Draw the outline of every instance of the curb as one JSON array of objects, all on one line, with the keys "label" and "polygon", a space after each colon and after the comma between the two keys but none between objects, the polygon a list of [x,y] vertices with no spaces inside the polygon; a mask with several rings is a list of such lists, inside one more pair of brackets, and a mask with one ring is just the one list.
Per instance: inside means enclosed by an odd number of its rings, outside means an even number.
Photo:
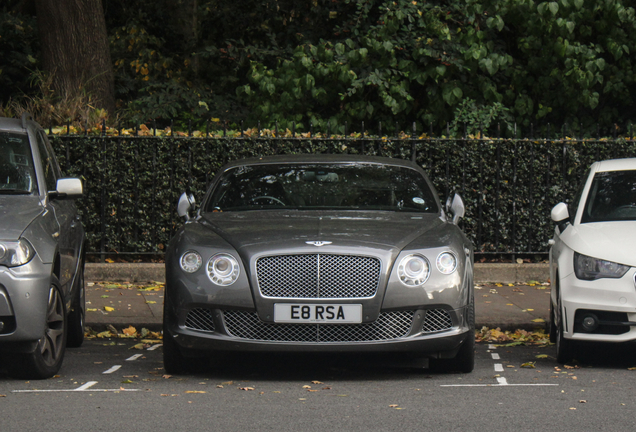
[{"label": "curb", "polygon": [[[85,279],[89,281],[136,282],[156,282],[165,283],[165,269],[163,263],[85,263]],[[548,263],[530,264],[507,264],[476,263],[474,270],[475,283],[479,284],[492,282],[503,283],[523,283],[531,281],[544,282],[549,281],[549,267]]]}]

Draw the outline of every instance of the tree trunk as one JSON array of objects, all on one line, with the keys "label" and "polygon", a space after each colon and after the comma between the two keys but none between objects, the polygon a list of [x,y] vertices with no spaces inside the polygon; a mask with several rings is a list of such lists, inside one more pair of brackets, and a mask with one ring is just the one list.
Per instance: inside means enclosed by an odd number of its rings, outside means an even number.
[{"label": "tree trunk", "polygon": [[35,0],[42,53],[43,68],[53,76],[53,87],[59,97],[77,98],[84,92],[91,96],[93,106],[106,109],[110,115],[114,114],[115,107],[113,67],[111,61],[108,38],[103,9],[101,0]]}]

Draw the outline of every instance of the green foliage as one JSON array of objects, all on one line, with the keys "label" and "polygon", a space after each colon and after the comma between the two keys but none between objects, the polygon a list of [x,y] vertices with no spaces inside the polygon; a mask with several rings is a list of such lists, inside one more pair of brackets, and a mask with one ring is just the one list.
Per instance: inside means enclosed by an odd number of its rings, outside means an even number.
[{"label": "green foliage", "polygon": [[31,74],[39,65],[38,56],[39,47],[34,19],[28,16],[9,13],[3,6],[0,10],[0,60],[0,105],[13,97],[17,97],[29,92],[30,86],[29,81]]},{"label": "green foliage", "polygon": [[289,121],[312,123],[399,119],[401,123],[416,121],[425,125],[432,122],[440,126],[460,119],[454,117],[458,104],[467,99],[474,100],[478,106],[491,107],[500,106],[508,110],[507,120],[514,119],[527,127],[532,123],[581,123],[587,127],[600,123],[604,128],[629,119],[633,113],[632,93],[636,83],[636,60],[630,43],[636,36],[636,19],[634,9],[621,0],[594,1],[590,0],[539,2],[528,0],[477,0],[437,2],[379,0],[363,1],[347,0],[347,4],[356,4],[356,12],[336,26],[334,35],[347,35],[343,40],[324,39],[317,43],[305,43],[298,46],[292,55],[283,58],[273,67],[258,61],[252,63],[248,83],[237,91],[252,108],[253,116],[270,123]]}]

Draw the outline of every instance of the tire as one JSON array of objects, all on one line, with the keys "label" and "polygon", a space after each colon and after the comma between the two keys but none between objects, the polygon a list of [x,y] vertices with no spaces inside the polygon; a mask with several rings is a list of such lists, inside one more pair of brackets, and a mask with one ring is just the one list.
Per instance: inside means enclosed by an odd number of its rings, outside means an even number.
[{"label": "tire", "polygon": [[557,327],[555,331],[557,358],[557,363],[563,364],[571,362],[574,358],[576,344],[575,342],[564,337],[563,312],[560,295],[558,298],[558,315],[554,314],[557,319]]},{"label": "tire", "polygon": [[49,293],[49,298],[47,306],[44,335],[38,340],[34,351],[26,354],[14,354],[9,364],[9,373],[12,377],[22,379],[45,379],[54,376],[61,367],[65,352],[68,324],[64,300],[59,287],[59,283],[56,277],[52,275]]},{"label": "tire", "polygon": [[474,296],[468,307],[467,317],[469,325],[469,331],[465,339],[456,355],[454,359],[429,359],[429,369],[440,372],[454,372],[469,373],[474,370],[475,358],[475,323],[474,300]]},{"label": "tire", "polygon": [[554,307],[551,300],[550,301],[550,307],[548,327],[549,337],[549,341],[552,343],[556,343],[557,339],[557,330],[556,319],[554,311]]},{"label": "tire", "polygon": [[164,298],[163,319],[163,359],[165,372],[169,374],[180,374],[186,372],[187,369],[186,364],[186,360],[167,328],[166,321],[168,317],[167,299]]},{"label": "tire", "polygon": [[75,293],[71,305],[71,310],[68,316],[68,324],[67,347],[71,347],[75,348],[79,347],[83,344],[85,331],[85,292],[84,269],[84,264],[82,261],[75,280]]}]

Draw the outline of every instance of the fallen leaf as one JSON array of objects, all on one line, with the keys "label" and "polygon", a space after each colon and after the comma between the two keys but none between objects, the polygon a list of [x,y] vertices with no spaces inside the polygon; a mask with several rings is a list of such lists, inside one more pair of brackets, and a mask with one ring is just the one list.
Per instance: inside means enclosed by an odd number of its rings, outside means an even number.
[{"label": "fallen leaf", "polygon": [[156,301],[146,301],[146,304],[156,304]]},{"label": "fallen leaf", "polygon": [[252,391],[255,389],[252,387],[240,387],[237,389],[241,390],[246,391]]},{"label": "fallen leaf", "polygon": [[99,309],[95,308],[87,308],[86,311],[89,312],[95,312]]},{"label": "fallen leaf", "polygon": [[312,381],[313,384],[325,384],[319,381]]},{"label": "fallen leaf", "polygon": [[544,320],[540,318],[535,318],[537,319],[533,319],[532,322],[541,323],[545,323],[545,320]]},{"label": "fallen leaf", "polygon": [[203,394],[207,392],[205,391],[185,391],[185,393],[190,394]]},{"label": "fallen leaf", "polygon": [[127,328],[122,330],[122,333],[126,335],[131,336],[135,335],[137,332],[136,328],[132,326],[130,326]]},{"label": "fallen leaf", "polygon": [[305,389],[309,389],[312,387],[308,385],[305,385],[301,388]]},{"label": "fallen leaf", "polygon": [[120,383],[125,384],[130,384],[134,382],[128,379],[125,380],[124,380]]},{"label": "fallen leaf", "polygon": [[580,400],[579,403],[587,403],[587,401],[585,400]]},{"label": "fallen leaf", "polygon": [[166,374],[165,374],[161,376],[163,377],[161,378],[168,379],[172,377],[172,375]]},{"label": "fallen leaf", "polygon": [[104,305],[104,310],[108,312],[111,312],[115,310],[113,307],[105,306]]},{"label": "fallen leaf", "polygon": [[398,407],[398,405],[396,404],[392,404],[390,405],[389,406],[389,407],[394,408]]},{"label": "fallen leaf", "polygon": [[549,358],[548,357],[548,355],[544,354],[539,354],[541,355],[537,355],[534,357],[541,359]]},{"label": "fallen leaf", "polygon": [[528,362],[521,364],[521,367],[524,368],[535,368],[535,362]]}]

